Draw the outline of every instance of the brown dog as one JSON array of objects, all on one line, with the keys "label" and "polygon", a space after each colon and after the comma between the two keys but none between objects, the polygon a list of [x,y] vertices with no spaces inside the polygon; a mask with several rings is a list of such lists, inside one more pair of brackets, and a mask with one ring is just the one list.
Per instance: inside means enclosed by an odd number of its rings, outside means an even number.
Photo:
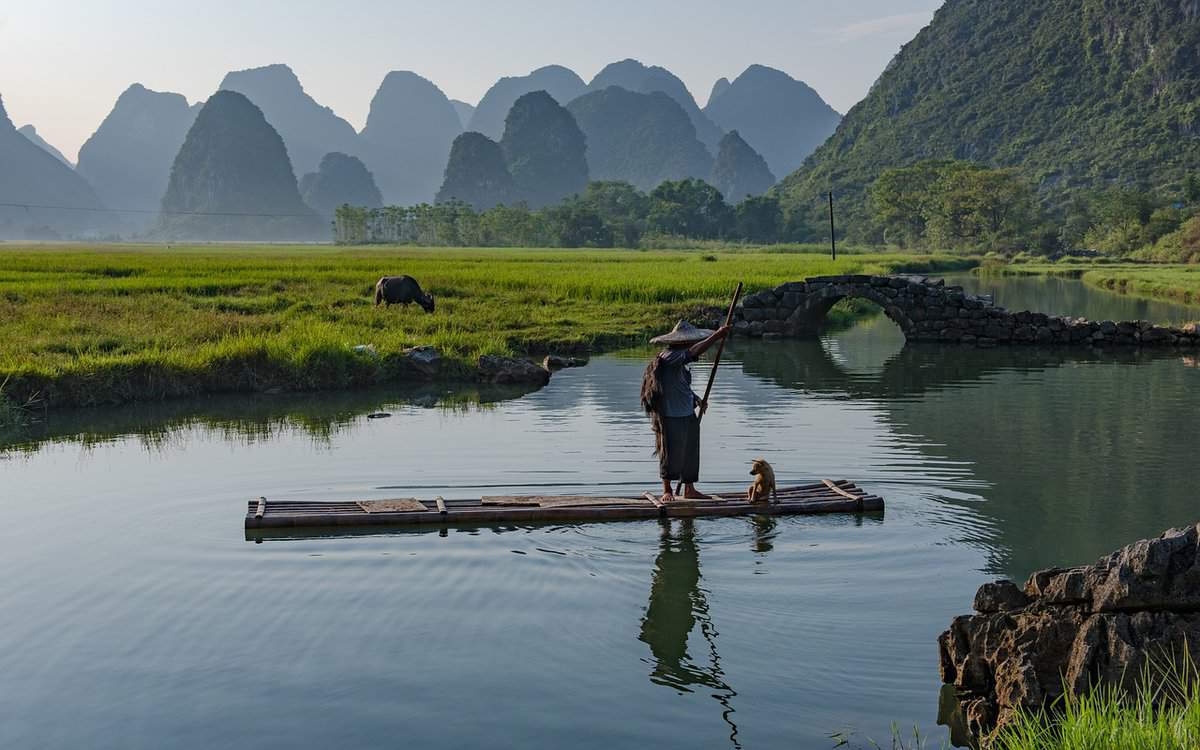
[{"label": "brown dog", "polygon": [[753,461],[750,473],[756,477],[747,490],[747,501],[753,503],[765,503],[773,500],[776,492],[776,483],[774,470],[768,462],[763,459],[759,458]]}]

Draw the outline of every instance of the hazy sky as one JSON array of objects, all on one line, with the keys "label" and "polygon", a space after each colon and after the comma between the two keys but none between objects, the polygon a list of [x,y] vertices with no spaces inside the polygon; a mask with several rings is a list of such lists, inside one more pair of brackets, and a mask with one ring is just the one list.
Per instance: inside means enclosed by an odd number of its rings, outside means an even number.
[{"label": "hazy sky", "polygon": [[10,0],[0,3],[0,95],[15,125],[34,124],[41,135],[72,159],[127,86],[136,81],[154,90],[180,92],[191,101],[207,99],[227,71],[281,62],[291,65],[309,94],[361,129],[374,92],[388,70],[412,70],[432,80],[451,97],[475,103],[499,76],[523,74],[550,63],[566,64],[587,81],[607,63],[629,57],[668,68],[683,79],[702,107],[718,77],[733,78],[753,62],[773,66],[809,83],[834,107],[843,113],[865,94],[895,52],[929,21],[942,0],[785,0],[662,2],[658,0],[556,1],[535,0],[412,2],[401,0],[187,0],[52,0],[44,3]]}]

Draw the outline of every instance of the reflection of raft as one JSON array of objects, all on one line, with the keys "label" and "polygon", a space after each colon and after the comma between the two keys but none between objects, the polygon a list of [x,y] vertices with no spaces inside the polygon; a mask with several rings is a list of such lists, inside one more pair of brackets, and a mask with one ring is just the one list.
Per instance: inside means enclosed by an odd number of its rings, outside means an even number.
[{"label": "reflection of raft", "polygon": [[885,508],[882,498],[869,494],[850,481],[824,481],[780,490],[774,503],[750,504],[740,497],[699,501],[679,501],[663,505],[649,494],[641,497],[541,496],[510,496],[465,500],[377,500],[353,502],[274,501],[262,498],[250,501],[245,521],[245,528],[345,527],[387,525],[393,526],[441,524],[480,525],[499,523],[594,521],[751,515],[788,515],[877,512]]}]

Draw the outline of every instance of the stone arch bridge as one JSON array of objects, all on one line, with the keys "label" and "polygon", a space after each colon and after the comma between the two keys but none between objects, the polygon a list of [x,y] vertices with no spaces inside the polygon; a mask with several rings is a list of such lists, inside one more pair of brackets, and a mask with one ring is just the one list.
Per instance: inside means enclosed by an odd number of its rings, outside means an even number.
[{"label": "stone arch bridge", "polygon": [[1163,346],[1193,347],[1200,344],[1200,331],[1194,322],[1179,328],[1157,326],[1144,321],[1093,321],[1026,311],[1014,313],[995,305],[990,296],[966,294],[961,286],[947,286],[944,280],[917,276],[846,275],[814,277],[748,295],[735,313],[735,334],[753,337],[778,338],[809,338],[817,336],[830,309],[841,299],[864,299],[876,304],[898,325],[909,341],[936,341],[985,347],[1003,344]]}]

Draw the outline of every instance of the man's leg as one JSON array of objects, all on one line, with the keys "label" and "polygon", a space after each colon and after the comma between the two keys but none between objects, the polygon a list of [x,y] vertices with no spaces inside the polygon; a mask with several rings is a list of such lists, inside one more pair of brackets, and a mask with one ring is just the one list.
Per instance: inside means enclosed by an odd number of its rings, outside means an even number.
[{"label": "man's leg", "polygon": [[660,477],[663,483],[663,493],[660,499],[664,502],[670,502],[676,499],[673,487],[674,482],[680,478],[680,468],[682,461],[680,454],[680,447],[686,443],[680,439],[677,420],[670,418],[664,418],[662,422],[662,438],[659,445]]},{"label": "man's leg", "polygon": [[687,421],[687,427],[686,442],[687,450],[681,472],[684,485],[684,499],[711,499],[708,495],[701,492],[694,486],[698,478],[700,463],[700,442],[699,438],[700,422],[698,418],[694,417]]}]

